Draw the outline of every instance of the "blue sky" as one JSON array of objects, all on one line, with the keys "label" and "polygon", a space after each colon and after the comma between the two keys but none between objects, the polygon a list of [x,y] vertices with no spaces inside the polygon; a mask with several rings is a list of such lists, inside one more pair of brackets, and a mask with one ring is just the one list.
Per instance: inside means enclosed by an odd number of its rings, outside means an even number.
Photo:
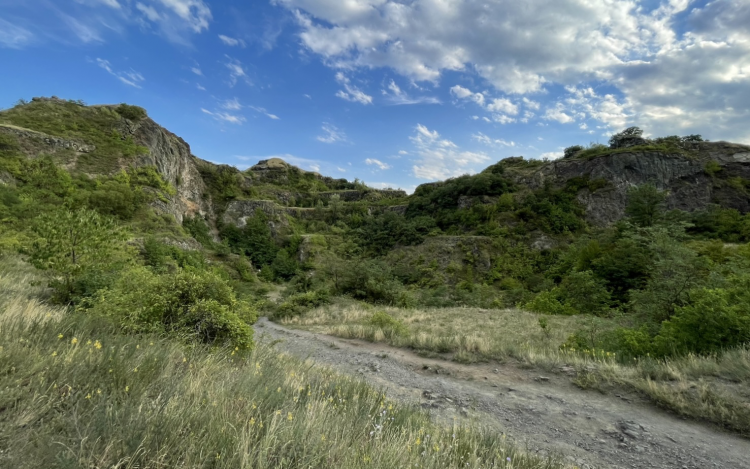
[{"label": "blue sky", "polygon": [[699,133],[708,139],[750,142],[750,2],[743,0],[361,0],[24,0],[0,0],[0,62],[3,68],[0,107],[9,107],[21,98],[55,95],[92,104],[126,102],[143,106],[155,120],[190,143],[195,156],[244,168],[262,159],[278,156],[300,167],[336,177],[358,178],[376,187],[400,187],[411,191],[420,183],[479,171],[503,157],[558,158],[566,146],[606,141],[611,133],[636,124],[652,136]]}]

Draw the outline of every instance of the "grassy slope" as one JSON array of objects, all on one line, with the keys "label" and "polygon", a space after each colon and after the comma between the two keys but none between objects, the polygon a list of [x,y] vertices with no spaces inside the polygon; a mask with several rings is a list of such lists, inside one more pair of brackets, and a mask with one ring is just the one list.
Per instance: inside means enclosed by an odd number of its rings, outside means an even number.
[{"label": "grassy slope", "polygon": [[158,337],[123,335],[106,322],[45,305],[37,299],[44,289],[35,285],[35,274],[16,258],[3,258],[0,263],[0,451],[0,466],[17,468],[82,467],[300,468],[471,467],[557,468],[563,465],[525,456],[495,434],[456,427],[436,427],[425,413],[391,403],[384,395],[360,382],[280,355],[265,346],[244,358],[229,350],[211,352]]},{"label": "grassy slope", "polygon": [[[313,310],[300,317],[285,321],[286,324],[343,337],[385,342],[395,346],[412,348],[428,355],[449,354],[452,359],[463,362],[483,360],[515,361],[520,365],[555,371],[565,366],[572,366],[577,372],[576,385],[605,392],[624,388],[640,392],[657,404],[681,415],[714,423],[750,437],[750,347],[729,351],[719,357],[700,357],[692,355],[666,360],[642,359],[625,364],[614,355],[562,349],[558,346],[575,330],[594,327],[600,331],[616,327],[615,320],[583,316],[548,316],[515,309],[501,310],[470,308],[451,308],[409,309],[380,307],[376,308],[361,304],[342,303]],[[407,334],[398,335],[368,323],[375,311],[384,311],[407,326]],[[540,317],[548,320],[548,333],[544,333],[539,325]]]}]

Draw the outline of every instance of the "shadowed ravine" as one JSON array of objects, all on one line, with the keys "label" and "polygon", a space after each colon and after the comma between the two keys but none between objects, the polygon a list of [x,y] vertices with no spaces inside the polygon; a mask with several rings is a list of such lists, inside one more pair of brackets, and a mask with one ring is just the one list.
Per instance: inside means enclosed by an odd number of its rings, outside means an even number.
[{"label": "shadowed ravine", "polygon": [[408,351],[383,344],[344,339],[286,328],[261,317],[255,327],[258,341],[277,341],[276,349],[349,374],[358,375],[373,385],[383,387],[392,398],[426,407],[437,420],[467,419],[479,425],[495,427],[534,453],[561,454],[565,461],[580,467],[643,468],[750,468],[750,441],[734,436],[702,423],[685,420],[655,408],[635,396],[609,396],[577,389],[564,377],[497,364],[466,365],[421,357]]}]

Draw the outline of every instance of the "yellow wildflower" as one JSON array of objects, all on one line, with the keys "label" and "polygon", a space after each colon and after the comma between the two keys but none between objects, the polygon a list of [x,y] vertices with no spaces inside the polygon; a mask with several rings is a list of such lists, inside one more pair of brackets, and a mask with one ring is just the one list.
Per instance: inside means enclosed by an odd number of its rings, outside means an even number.
[{"label": "yellow wildflower", "polygon": [[73,339],[72,337],[71,343],[72,345],[76,345],[78,343],[78,339],[74,337]]},{"label": "yellow wildflower", "polygon": [[86,399],[91,399],[92,396],[91,393],[89,393],[86,395]]},{"label": "yellow wildflower", "polygon": [[61,333],[59,334],[58,335],[58,339],[61,339],[65,336]]},{"label": "yellow wildflower", "polygon": [[290,412],[288,412],[287,419],[288,421],[292,421],[293,419],[293,414]]},{"label": "yellow wildflower", "polygon": [[57,356],[57,352],[55,350],[52,354],[52,358],[53,357]]},{"label": "yellow wildflower", "polygon": [[94,343],[94,347],[97,349],[101,349],[102,347],[101,341],[97,340]]},{"label": "yellow wildflower", "polygon": [[125,388],[125,392],[129,392],[129,386],[126,386]]}]

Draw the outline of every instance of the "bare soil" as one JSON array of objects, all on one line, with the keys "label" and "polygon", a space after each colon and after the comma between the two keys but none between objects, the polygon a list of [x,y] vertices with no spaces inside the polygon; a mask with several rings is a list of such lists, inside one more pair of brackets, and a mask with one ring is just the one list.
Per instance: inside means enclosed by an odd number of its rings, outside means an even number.
[{"label": "bare soil", "polygon": [[750,469],[750,441],[703,423],[685,420],[655,407],[636,395],[603,395],[595,391],[581,390],[570,383],[570,377],[563,374],[546,374],[505,364],[463,364],[418,356],[408,350],[395,348],[385,344],[345,339],[288,328],[261,318],[255,326],[258,341],[273,342],[278,350],[361,378],[386,392],[390,398],[426,408],[436,420],[447,422],[458,420],[466,424],[488,427],[504,434],[531,453],[559,456],[571,465],[581,468],[661,468],[691,469],[722,468]]}]

